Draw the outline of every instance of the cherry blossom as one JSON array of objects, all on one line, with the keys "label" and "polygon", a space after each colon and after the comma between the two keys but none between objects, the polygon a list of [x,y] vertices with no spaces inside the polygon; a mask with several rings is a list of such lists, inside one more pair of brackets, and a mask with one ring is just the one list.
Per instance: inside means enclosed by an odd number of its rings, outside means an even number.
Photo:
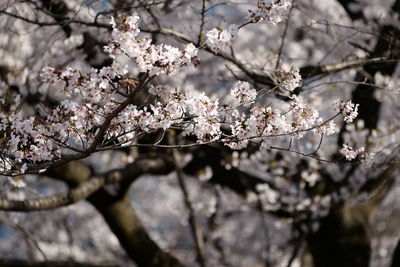
[{"label": "cherry blossom", "polygon": [[339,111],[344,117],[344,121],[347,122],[353,122],[353,120],[357,117],[358,113],[358,108],[359,104],[355,104],[350,101],[345,101],[347,102],[337,100],[336,103],[336,107]]},{"label": "cherry blossom", "polygon": [[284,16],[286,12],[290,7],[292,3],[288,0],[259,0],[257,5],[257,9],[255,10],[249,10],[249,15],[252,21],[257,22],[261,21],[266,20],[272,24],[275,25],[282,21],[282,19]]},{"label": "cherry blossom", "polygon": [[227,29],[223,30],[219,29],[220,28],[215,28],[207,32],[206,35],[207,38],[206,43],[214,53],[217,53],[219,50],[224,48],[230,45],[232,42],[233,37],[237,34],[238,30],[238,26],[234,24],[231,24]]},{"label": "cherry blossom", "polygon": [[236,101],[236,105],[242,104],[246,105],[250,105],[251,104],[256,100],[257,92],[255,89],[250,89],[250,84],[246,82],[238,81],[240,82],[236,82],[232,88],[231,93],[230,93],[234,98]]},{"label": "cherry blossom", "polygon": [[288,71],[282,70],[277,71],[276,73],[279,79],[280,79],[280,83],[279,86],[285,90],[292,91],[301,85],[301,79],[302,81],[298,68],[292,68]]},{"label": "cherry blossom", "polygon": [[[67,151],[72,152],[112,148],[117,139],[120,146],[131,146],[140,135],[158,130],[181,129],[184,136],[195,136],[198,143],[207,142],[222,142],[233,149],[244,149],[252,142],[259,143],[261,149],[270,149],[271,139],[283,136],[299,139],[303,138],[308,131],[320,134],[330,135],[336,132],[334,117],[325,119],[321,117],[318,110],[305,102],[301,96],[293,95],[287,109],[266,105],[256,105],[257,92],[248,82],[238,81],[234,83],[230,95],[235,101],[220,106],[219,99],[214,99],[195,89],[190,90],[150,82],[154,77],[161,74],[172,75],[180,68],[190,64],[198,64],[198,49],[190,42],[184,50],[164,44],[158,45],[152,44],[149,38],[139,39],[138,16],[126,16],[122,15],[110,20],[113,28],[111,43],[105,49],[113,57],[118,54],[125,55],[136,64],[140,71],[145,72],[147,76],[142,80],[129,77],[128,66],[122,64],[118,58],[109,66],[84,72],[73,67],[44,67],[41,73],[42,81],[50,88],[61,88],[57,92],[63,99],[57,107],[43,111],[40,117],[35,118],[16,112],[2,120],[2,129],[12,131],[5,141],[10,151],[6,158],[34,163],[62,158]],[[207,34],[208,45],[214,45],[214,52],[228,44],[237,31],[237,25],[232,25],[223,31],[214,29]],[[298,69],[292,67],[289,71],[277,70],[278,86],[290,92],[300,85],[301,79]],[[155,101],[140,107],[127,101],[141,90],[148,84],[148,92],[155,97]],[[337,103],[339,112],[344,115],[346,122],[351,122],[357,114],[358,105],[347,102]],[[104,140],[101,144],[97,144],[100,134]],[[19,105],[16,99],[14,109]],[[104,123],[108,126],[102,129]]]},{"label": "cherry blossom", "polygon": [[198,60],[197,55],[198,49],[192,44],[188,44],[184,50],[164,44],[156,45],[152,44],[152,40],[149,38],[139,39],[137,38],[140,32],[138,25],[139,19],[138,15],[130,16],[121,15],[116,19],[111,19],[111,25],[113,26],[112,39],[109,45],[104,48],[112,57],[114,57],[119,54],[124,54],[135,61],[142,72],[148,72],[152,75],[157,75],[164,73],[171,75],[175,74],[182,67],[191,64],[198,65]]},{"label": "cherry blossom", "polygon": [[339,151],[345,156],[346,160],[352,160],[356,158],[358,154],[358,151],[355,149],[345,144],[344,144],[342,148]]}]

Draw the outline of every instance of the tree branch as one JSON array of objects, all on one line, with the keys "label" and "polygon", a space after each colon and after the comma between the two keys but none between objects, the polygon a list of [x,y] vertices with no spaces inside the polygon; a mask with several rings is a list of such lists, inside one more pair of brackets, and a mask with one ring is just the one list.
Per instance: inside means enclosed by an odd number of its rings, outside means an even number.
[{"label": "tree branch", "polygon": [[142,175],[146,173],[159,174],[167,173],[173,170],[172,162],[161,158],[149,158],[143,157],[128,165],[122,169],[113,170],[105,174],[105,177],[96,177],[83,182],[76,187],[67,192],[45,197],[20,201],[15,200],[11,200],[4,198],[0,198],[0,210],[9,211],[16,211],[27,212],[52,209],[70,205],[86,198],[101,188],[103,185],[113,183],[119,183],[120,190],[119,194],[123,195],[128,191],[130,184]]},{"label": "tree branch", "polygon": [[[86,199],[100,212],[130,258],[132,258],[138,266],[149,267],[179,267],[183,266],[174,256],[164,251],[151,239],[134,210],[128,195],[127,196],[128,185],[138,177],[144,173],[165,174],[169,173],[171,165],[167,163],[163,164],[158,157],[150,159],[139,159],[135,162],[128,165],[125,171],[121,169],[108,172],[105,179],[110,179],[110,181],[118,181],[121,189],[115,194],[109,192],[102,187]],[[46,174],[59,180],[66,182],[72,187],[79,187],[79,185],[89,179],[93,172],[90,167],[83,163],[75,161],[60,167],[49,170]]]},{"label": "tree branch", "polygon": [[88,197],[90,195],[99,189],[105,182],[105,178],[93,178],[79,185],[79,187],[70,190],[70,191],[52,196],[37,198],[38,199],[22,200],[24,201],[11,200],[4,198],[0,198],[0,210],[9,211],[19,211],[28,212],[32,211],[45,210],[57,208],[69,205],[77,202]]}]

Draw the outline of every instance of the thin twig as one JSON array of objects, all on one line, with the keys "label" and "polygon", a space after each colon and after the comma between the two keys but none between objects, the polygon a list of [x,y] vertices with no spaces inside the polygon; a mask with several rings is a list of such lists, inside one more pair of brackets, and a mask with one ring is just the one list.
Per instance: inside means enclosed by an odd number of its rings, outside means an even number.
[{"label": "thin twig", "polygon": [[205,4],[206,0],[203,0],[202,3],[201,20],[200,27],[199,31],[198,36],[197,46],[200,46],[203,38],[202,39],[203,35],[203,30],[205,23],[205,12],[206,14]]},{"label": "thin twig", "polygon": [[294,6],[293,3],[295,1],[292,1],[292,4],[289,10],[288,15],[285,26],[283,34],[282,39],[279,50],[278,55],[277,61],[275,66],[275,70],[278,70],[279,68],[282,54],[284,45],[288,30],[288,28],[290,21],[292,11]]}]

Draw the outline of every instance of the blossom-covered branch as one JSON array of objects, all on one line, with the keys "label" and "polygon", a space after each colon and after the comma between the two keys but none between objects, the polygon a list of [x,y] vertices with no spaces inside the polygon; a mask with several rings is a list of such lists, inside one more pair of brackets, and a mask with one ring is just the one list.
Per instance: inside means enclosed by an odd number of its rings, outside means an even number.
[{"label": "blossom-covered branch", "polygon": [[[88,156],[94,152],[117,146],[129,146],[144,134],[161,129],[165,131],[170,128],[181,130],[183,136],[194,135],[199,143],[212,142],[223,142],[233,149],[244,149],[251,140],[261,142],[263,148],[268,148],[271,137],[286,136],[302,138],[305,131],[316,129],[319,134],[329,135],[334,133],[336,128],[332,119],[326,126],[316,109],[306,104],[301,97],[293,96],[288,111],[265,105],[254,104],[257,98],[257,92],[247,82],[239,81],[234,84],[231,91],[232,100],[212,99],[203,92],[173,88],[167,85],[149,85],[154,76],[163,74],[173,75],[181,68],[191,64],[198,64],[197,49],[193,44],[189,44],[184,51],[167,45],[154,45],[149,38],[139,39],[138,16],[129,17],[124,15],[111,20],[113,31],[110,45],[105,48],[116,60],[112,66],[84,73],[71,67],[61,68],[45,67],[41,75],[43,82],[56,89],[64,98],[56,108],[44,111],[39,117],[29,117],[18,111],[19,99],[15,98],[10,113],[2,113],[3,146],[8,149],[3,151],[3,161],[2,172],[6,174],[24,173],[30,164],[62,159],[67,151]],[[301,78],[297,69],[293,68],[289,71],[278,71],[278,85],[286,90],[291,91],[300,85]],[[133,78],[129,76],[127,66],[122,66],[115,55],[126,56],[134,62],[139,70],[146,73],[142,78]],[[357,114],[357,105],[339,102],[338,109],[345,117],[345,121],[352,121]],[[135,96],[145,88],[156,100],[149,105],[139,106],[133,104]],[[252,108],[242,110],[248,106]]]}]

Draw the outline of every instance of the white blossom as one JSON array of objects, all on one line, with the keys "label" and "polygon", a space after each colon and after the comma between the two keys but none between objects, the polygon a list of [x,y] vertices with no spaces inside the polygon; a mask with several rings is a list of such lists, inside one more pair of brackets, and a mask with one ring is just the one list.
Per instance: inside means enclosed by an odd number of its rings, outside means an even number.
[{"label": "white blossom", "polygon": [[242,104],[248,105],[254,102],[256,98],[257,94],[256,90],[250,88],[250,84],[248,82],[238,81],[240,82],[236,82],[233,86],[230,94],[233,96],[236,101],[237,105]]},{"label": "white blossom", "polygon": [[114,18],[110,21],[113,28],[112,39],[109,45],[105,47],[105,51],[113,57],[119,54],[124,54],[135,61],[142,72],[148,72],[152,75],[157,75],[161,74],[174,75],[182,67],[192,64],[196,66],[199,62],[197,55],[198,50],[194,46],[193,44],[188,44],[184,50],[164,44],[157,45],[151,44],[152,40],[148,38],[141,39],[137,38],[140,32],[138,25],[139,18],[137,15],[131,16],[120,15],[118,18]]},{"label": "white blossom", "polygon": [[288,71],[282,70],[277,71],[277,75],[279,79],[279,86],[284,89],[290,91],[290,92],[301,85],[302,78],[301,77],[298,68],[292,68]]},{"label": "white blossom", "polygon": [[351,122],[356,118],[358,114],[358,110],[359,104],[355,104],[350,101],[340,101],[338,100],[334,103],[336,103],[336,107],[339,112],[344,116],[344,121],[347,122]]},{"label": "white blossom", "polygon": [[342,148],[339,150],[341,154],[343,154],[345,156],[346,160],[352,160],[356,158],[358,154],[358,151],[355,149],[345,144],[344,144]]},{"label": "white blossom", "polygon": [[252,21],[255,22],[266,20],[272,24],[275,25],[282,21],[282,20],[285,15],[286,11],[290,8],[291,4],[290,0],[259,0],[257,6],[257,10],[249,10],[249,16]]},{"label": "white blossom", "polygon": [[237,25],[233,24],[226,28],[228,29],[222,30],[215,28],[207,32],[206,35],[207,38],[206,43],[211,49],[216,54],[219,50],[231,45],[233,37],[237,34],[238,30],[238,29]]}]

